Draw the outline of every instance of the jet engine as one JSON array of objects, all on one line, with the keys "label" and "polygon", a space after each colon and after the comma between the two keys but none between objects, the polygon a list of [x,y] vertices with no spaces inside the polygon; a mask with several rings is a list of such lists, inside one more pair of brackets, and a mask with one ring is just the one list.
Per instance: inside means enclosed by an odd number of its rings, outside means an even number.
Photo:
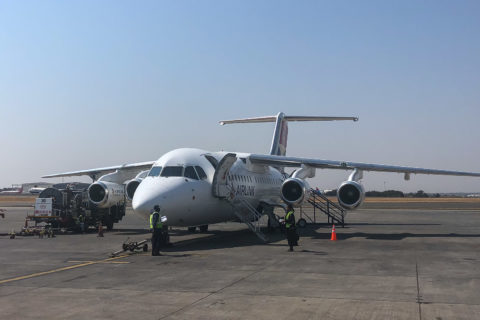
[{"label": "jet engine", "polygon": [[301,179],[297,178],[289,178],[284,181],[281,188],[281,197],[287,204],[296,205],[300,205],[310,197],[310,188],[307,182]]},{"label": "jet engine", "polygon": [[337,198],[339,203],[343,208],[348,209],[355,209],[360,206],[363,202],[365,197],[365,193],[364,188],[361,184],[355,181],[344,181],[340,186],[337,191]]},{"label": "jet engine", "polygon": [[124,201],[125,188],[123,184],[117,184],[112,182],[102,181],[97,181],[89,186],[88,191],[88,196],[89,200],[100,208],[108,208],[116,205],[119,203]]},{"label": "jet engine", "polygon": [[124,182],[125,186],[125,190],[126,196],[129,201],[132,201],[134,194],[136,190],[139,185],[148,174],[150,170],[146,170],[139,173],[138,173],[136,177],[128,181]]},{"label": "jet engine", "polygon": [[142,181],[144,179],[137,178],[135,179],[133,179],[127,182],[125,187],[125,191],[127,199],[131,201],[137,188]]}]

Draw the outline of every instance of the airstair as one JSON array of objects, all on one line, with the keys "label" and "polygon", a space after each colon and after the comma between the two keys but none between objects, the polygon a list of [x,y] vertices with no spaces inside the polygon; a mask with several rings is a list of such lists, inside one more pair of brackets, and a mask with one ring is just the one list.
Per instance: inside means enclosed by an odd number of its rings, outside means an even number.
[{"label": "airstair", "polygon": [[260,221],[263,215],[263,214],[254,207],[241,195],[235,195],[235,191],[232,186],[228,184],[228,172],[237,159],[236,154],[232,153],[229,153],[224,156],[217,166],[214,176],[212,186],[212,194],[216,197],[223,199],[229,203],[232,206],[233,212],[238,219],[247,225],[249,229],[257,235],[262,241],[267,242],[268,238],[261,230],[261,225]]},{"label": "airstair", "polygon": [[[267,242],[268,238],[261,230],[262,224],[261,222],[264,212],[260,212],[248,201],[241,195],[236,195],[233,185],[229,185],[228,174],[230,169],[238,159],[235,153],[227,153],[217,165],[213,179],[212,186],[212,194],[216,197],[228,202],[231,206],[235,215],[239,220],[247,225],[249,229],[257,235],[262,241]],[[318,191],[311,188],[311,196],[307,202],[313,206],[313,219],[302,212],[304,208],[301,208],[301,215],[307,217],[311,222],[316,223],[316,212],[319,210],[328,217],[328,223],[336,223],[344,226],[344,220],[347,212]],[[275,215],[273,212],[265,212],[272,223],[278,222]]]},{"label": "airstair", "polygon": [[312,222],[316,223],[316,211],[318,210],[327,216],[329,225],[334,223],[339,224],[343,227],[345,223],[345,219],[347,211],[332,201],[328,199],[325,195],[321,194],[318,190],[311,189],[311,196],[308,201],[313,207],[313,213],[314,217],[313,220],[309,217]]},{"label": "airstair", "polygon": [[262,226],[260,221],[263,215],[263,214],[259,212],[247,201],[241,197],[231,200],[230,203],[233,209],[234,214],[244,223],[247,225],[250,230],[256,234],[258,238],[267,243],[268,238],[261,230],[261,226]]}]

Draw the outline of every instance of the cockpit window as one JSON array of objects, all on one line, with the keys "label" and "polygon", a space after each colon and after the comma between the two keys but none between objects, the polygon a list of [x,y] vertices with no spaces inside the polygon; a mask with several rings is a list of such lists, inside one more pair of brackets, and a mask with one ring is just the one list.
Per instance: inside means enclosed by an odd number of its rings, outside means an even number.
[{"label": "cockpit window", "polygon": [[152,168],[148,174],[148,176],[150,176],[154,177],[159,176],[160,172],[161,172],[162,168],[161,166],[156,166],[158,167],[152,167]]},{"label": "cockpit window", "polygon": [[204,170],[199,166],[195,166],[195,168],[201,180],[203,180],[207,179],[207,176]]},{"label": "cockpit window", "polygon": [[217,168],[218,164],[218,160],[212,156],[210,155],[205,155],[205,157],[212,165],[215,169]]},{"label": "cockpit window", "polygon": [[169,167],[165,167],[161,173],[161,176],[164,177],[179,177],[183,176],[183,169],[185,169],[181,166],[167,166]]},{"label": "cockpit window", "polygon": [[199,179],[195,170],[193,166],[189,166],[185,168],[184,176],[187,178],[196,179],[194,180],[199,180]]}]

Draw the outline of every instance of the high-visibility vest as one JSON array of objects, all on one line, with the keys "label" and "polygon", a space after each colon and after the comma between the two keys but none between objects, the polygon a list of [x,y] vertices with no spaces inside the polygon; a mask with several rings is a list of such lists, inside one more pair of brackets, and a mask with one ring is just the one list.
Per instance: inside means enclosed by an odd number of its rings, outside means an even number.
[{"label": "high-visibility vest", "polygon": [[[150,229],[161,229],[163,226],[161,222],[160,216],[159,212],[153,212],[150,216]],[[158,214],[158,216],[157,224],[154,228],[153,223],[153,218],[155,214]]]},{"label": "high-visibility vest", "polygon": [[286,214],[285,218],[286,224],[285,226],[287,229],[291,227],[293,225],[291,224],[286,221],[290,221],[289,220],[292,214],[293,216],[294,212],[293,210],[291,211],[290,211]]}]

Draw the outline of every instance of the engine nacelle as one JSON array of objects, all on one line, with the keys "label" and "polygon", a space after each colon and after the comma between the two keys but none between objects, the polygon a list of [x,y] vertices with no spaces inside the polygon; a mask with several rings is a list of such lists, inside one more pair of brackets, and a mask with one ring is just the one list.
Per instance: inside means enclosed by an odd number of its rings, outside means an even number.
[{"label": "engine nacelle", "polygon": [[125,193],[128,200],[131,201],[137,188],[142,181],[144,179],[137,178],[135,179],[133,179],[127,182],[125,186]]},{"label": "engine nacelle", "polygon": [[284,181],[281,188],[281,196],[282,200],[288,204],[295,205],[299,205],[308,200],[310,196],[310,187],[307,182],[301,179],[297,178],[289,178]]},{"label": "engine nacelle", "polygon": [[108,208],[118,204],[119,203],[123,203],[125,200],[124,196],[125,192],[125,188],[123,184],[118,184],[111,182],[101,181],[97,181],[89,186],[88,190],[88,194],[89,200],[100,208]]},{"label": "engine nacelle", "polygon": [[344,181],[340,186],[337,191],[337,198],[339,203],[343,208],[348,209],[355,209],[359,207],[363,202],[365,197],[365,193],[364,188],[361,184],[355,181]]}]

